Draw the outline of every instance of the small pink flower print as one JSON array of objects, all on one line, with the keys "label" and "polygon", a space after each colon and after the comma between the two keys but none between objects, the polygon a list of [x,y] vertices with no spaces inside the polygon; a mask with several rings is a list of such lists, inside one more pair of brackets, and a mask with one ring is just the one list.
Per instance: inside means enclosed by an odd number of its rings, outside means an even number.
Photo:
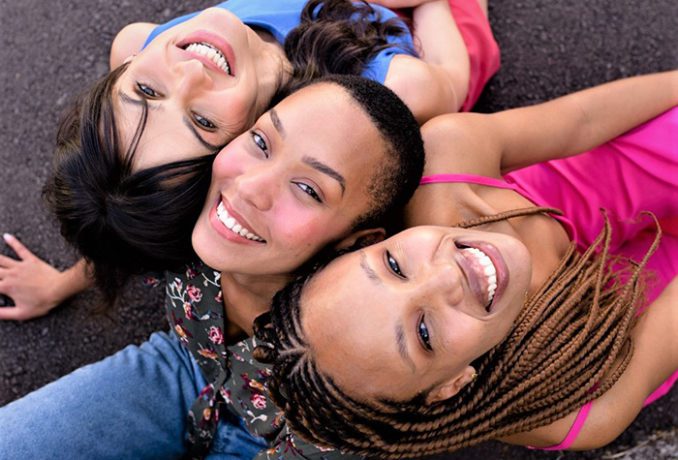
[{"label": "small pink flower print", "polygon": [[225,343],[224,342],[224,338],[222,330],[219,327],[215,326],[211,326],[208,334],[210,341],[217,345]]},{"label": "small pink flower print", "polygon": [[193,313],[191,304],[188,302],[184,302],[183,305],[184,313],[187,319],[189,320],[193,320],[195,319],[195,315]]},{"label": "small pink flower print", "polygon": [[263,410],[266,408],[267,404],[266,399],[263,395],[259,394],[255,394],[250,397],[250,399],[254,407],[259,410]]},{"label": "small pink flower print", "polygon": [[191,279],[195,278],[198,274],[198,273],[193,266],[187,266],[186,270],[185,275],[187,279]]},{"label": "small pink flower print", "polygon": [[222,304],[223,302],[223,295],[221,290],[219,290],[217,295],[216,295],[214,299],[218,304]]},{"label": "small pink flower print", "polygon": [[187,287],[187,293],[190,300],[194,303],[200,302],[203,294],[199,288],[193,285],[189,284]]}]

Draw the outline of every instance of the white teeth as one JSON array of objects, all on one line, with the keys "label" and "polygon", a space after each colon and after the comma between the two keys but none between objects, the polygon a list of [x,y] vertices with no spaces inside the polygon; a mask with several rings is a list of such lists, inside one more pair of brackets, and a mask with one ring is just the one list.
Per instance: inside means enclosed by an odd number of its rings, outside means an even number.
[{"label": "white teeth", "polygon": [[461,250],[473,255],[476,260],[483,269],[483,274],[485,275],[487,282],[487,291],[488,305],[492,303],[497,286],[497,273],[496,268],[489,257],[482,251],[476,248],[463,248]]},{"label": "white teeth", "polygon": [[231,75],[230,66],[226,58],[222,52],[209,43],[201,42],[199,43],[192,43],[184,48],[186,49],[184,50],[201,55],[206,57],[216,64],[219,68],[229,75]]},{"label": "white teeth", "polygon": [[217,208],[217,215],[221,223],[227,228],[233,232],[250,240],[260,242],[265,242],[265,240],[260,237],[249,230],[237,222],[235,218],[229,215],[222,202],[220,202]]}]

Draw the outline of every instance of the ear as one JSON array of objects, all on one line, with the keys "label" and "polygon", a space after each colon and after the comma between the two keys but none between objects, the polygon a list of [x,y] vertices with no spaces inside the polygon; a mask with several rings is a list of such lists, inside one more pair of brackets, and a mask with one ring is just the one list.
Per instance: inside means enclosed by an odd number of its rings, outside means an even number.
[{"label": "ear", "polygon": [[385,228],[374,228],[372,229],[366,229],[354,232],[341,240],[335,244],[335,249],[344,249],[353,247],[362,248],[383,241],[386,236]]},{"label": "ear", "polygon": [[426,397],[426,403],[430,405],[439,402],[444,401],[456,395],[464,387],[475,380],[477,376],[475,369],[471,366],[466,366],[461,373],[446,381],[438,385],[431,390]]},{"label": "ear", "polygon": [[358,249],[366,247],[372,244],[378,243],[386,238],[386,231],[382,228],[370,228],[363,230],[359,230],[340,240],[334,246],[335,249],[344,249],[353,248]]}]

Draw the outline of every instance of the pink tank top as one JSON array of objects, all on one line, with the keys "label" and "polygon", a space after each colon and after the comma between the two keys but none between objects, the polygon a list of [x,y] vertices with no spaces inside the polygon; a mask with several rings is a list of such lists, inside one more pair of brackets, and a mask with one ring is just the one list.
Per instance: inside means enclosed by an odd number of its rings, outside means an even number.
[{"label": "pink tank top", "polygon": [[[422,177],[420,185],[440,183],[469,183],[514,191],[538,206],[559,208],[568,215],[579,215],[581,219],[591,218],[591,206],[581,205],[590,202],[586,198],[586,189],[570,189],[560,181],[555,180],[547,173],[553,173],[552,169],[545,172],[541,167],[542,163],[505,175],[504,180],[500,179],[468,174],[438,174]],[[584,425],[594,401],[590,401],[581,407],[569,431],[561,443],[543,448],[526,446],[531,449],[548,450],[566,450],[573,444]],[[592,231],[575,226],[573,222],[565,216],[557,216],[552,216],[561,223],[570,237],[582,250],[589,246],[601,228]],[[645,400],[643,407],[647,406],[667,393],[678,379],[678,370]],[[581,222],[593,222],[596,220],[577,220]]]}]

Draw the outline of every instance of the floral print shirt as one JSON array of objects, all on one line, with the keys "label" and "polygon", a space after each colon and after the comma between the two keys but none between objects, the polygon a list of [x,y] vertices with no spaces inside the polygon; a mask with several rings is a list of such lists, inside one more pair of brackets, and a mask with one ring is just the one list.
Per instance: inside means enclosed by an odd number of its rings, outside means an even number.
[{"label": "floral print shirt", "polygon": [[256,361],[252,356],[254,339],[250,338],[227,348],[224,339],[224,310],[220,282],[220,273],[200,263],[188,265],[184,273],[168,273],[166,289],[166,312],[170,324],[183,346],[187,348],[200,367],[207,383],[189,411],[187,435],[193,458],[201,458],[208,453],[219,419],[220,412],[226,410],[243,419],[251,433],[266,440],[269,447],[258,454],[255,460],[291,459],[321,459],[326,460],[360,458],[310,444],[299,438],[288,429],[282,412],[271,401],[267,392],[267,380],[270,375],[269,367]]}]

